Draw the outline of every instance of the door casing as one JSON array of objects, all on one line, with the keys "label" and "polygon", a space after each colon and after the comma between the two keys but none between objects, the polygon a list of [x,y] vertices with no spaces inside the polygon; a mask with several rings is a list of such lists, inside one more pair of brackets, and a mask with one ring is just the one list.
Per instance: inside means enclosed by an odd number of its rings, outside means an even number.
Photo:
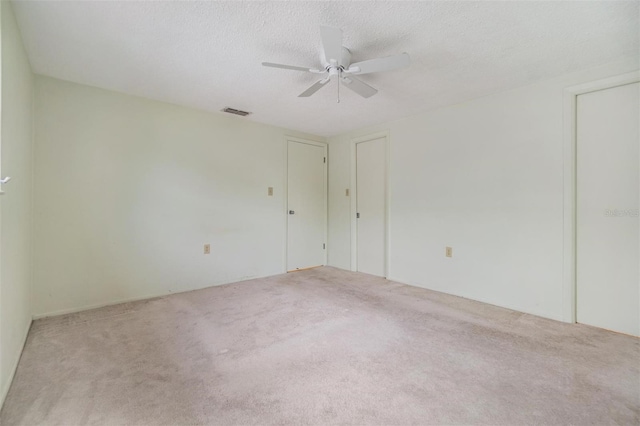
[{"label": "door casing", "polygon": [[579,95],[633,83],[640,82],[640,71],[632,72],[566,88],[563,94],[563,180],[563,286],[563,313],[562,320],[569,323],[576,323],[577,287],[577,279],[576,245],[577,231],[576,227],[577,215],[576,197],[577,193],[577,170],[576,166],[577,138],[577,99]]}]

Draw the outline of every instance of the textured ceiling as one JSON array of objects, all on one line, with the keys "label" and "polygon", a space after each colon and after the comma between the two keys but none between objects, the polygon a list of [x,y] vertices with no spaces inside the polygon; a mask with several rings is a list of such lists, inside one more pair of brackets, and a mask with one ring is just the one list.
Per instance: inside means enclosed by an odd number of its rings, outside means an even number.
[{"label": "textured ceiling", "polygon": [[[134,2],[14,1],[14,7],[34,72],[75,82],[212,111],[228,106],[254,112],[246,119],[327,136],[415,114],[439,106],[451,104],[599,64],[639,52],[638,2],[230,2],[138,1]],[[410,68],[387,73],[361,76],[362,80],[379,89],[379,94],[365,100],[349,90],[341,90],[341,103],[336,105],[336,83],[329,84],[310,99],[296,96],[319,78],[313,74],[261,67],[261,61],[316,67],[320,65],[320,25],[336,26],[344,31],[344,45],[352,51],[353,62],[407,51],[413,60]]]}]

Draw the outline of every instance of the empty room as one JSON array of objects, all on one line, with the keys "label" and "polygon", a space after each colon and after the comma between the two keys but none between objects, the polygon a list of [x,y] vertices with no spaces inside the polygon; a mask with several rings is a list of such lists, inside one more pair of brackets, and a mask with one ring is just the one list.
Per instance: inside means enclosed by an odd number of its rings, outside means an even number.
[{"label": "empty room", "polygon": [[0,0],[0,425],[640,425],[640,1],[62,1]]}]

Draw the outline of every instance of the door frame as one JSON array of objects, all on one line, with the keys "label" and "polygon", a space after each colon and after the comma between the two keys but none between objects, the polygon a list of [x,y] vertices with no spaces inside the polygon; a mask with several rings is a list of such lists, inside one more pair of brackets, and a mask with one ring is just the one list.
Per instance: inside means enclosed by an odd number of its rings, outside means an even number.
[{"label": "door frame", "polygon": [[288,150],[289,142],[293,142],[321,147],[323,150],[325,160],[324,165],[323,191],[324,199],[324,241],[325,247],[323,261],[323,265],[327,264],[329,246],[327,241],[328,237],[328,147],[327,142],[322,142],[285,135],[283,145],[284,157],[283,208],[285,233],[284,231],[283,269],[283,273],[288,273],[288,237],[289,233],[288,222],[288,175],[289,165]]},{"label": "door frame", "polygon": [[577,96],[584,94],[640,82],[640,70],[565,88],[563,94],[563,214],[563,266],[562,289],[562,320],[569,323],[576,323],[577,319],[576,307],[577,303],[577,259],[576,255],[577,241],[577,231],[576,227],[577,217],[577,163]]},{"label": "door frame", "polygon": [[351,160],[350,164],[351,174],[350,184],[351,190],[350,210],[351,222],[351,271],[358,271],[357,258],[358,251],[357,242],[357,220],[356,216],[357,210],[357,144],[383,138],[385,145],[385,186],[384,190],[385,196],[385,213],[384,224],[385,228],[384,261],[384,274],[385,278],[390,276],[389,263],[390,237],[390,205],[389,201],[390,197],[390,187],[389,183],[390,169],[390,131],[383,131],[351,139]]}]

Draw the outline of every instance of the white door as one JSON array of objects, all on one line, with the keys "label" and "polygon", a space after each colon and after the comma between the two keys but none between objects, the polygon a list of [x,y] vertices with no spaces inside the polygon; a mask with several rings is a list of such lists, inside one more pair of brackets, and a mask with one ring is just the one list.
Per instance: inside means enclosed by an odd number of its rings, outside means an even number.
[{"label": "white door", "polygon": [[287,270],[289,271],[325,265],[326,192],[326,146],[298,142],[288,141],[288,208],[287,215],[288,219]]},{"label": "white door", "polygon": [[357,271],[384,277],[386,273],[385,269],[386,211],[386,138],[380,138],[356,144],[356,164],[357,254]]},{"label": "white door", "polygon": [[577,96],[577,225],[576,258],[577,300],[576,310],[578,322],[636,336],[640,335],[640,250],[639,203],[640,187],[639,180],[640,158],[639,150],[640,92],[640,83],[635,83]]}]

